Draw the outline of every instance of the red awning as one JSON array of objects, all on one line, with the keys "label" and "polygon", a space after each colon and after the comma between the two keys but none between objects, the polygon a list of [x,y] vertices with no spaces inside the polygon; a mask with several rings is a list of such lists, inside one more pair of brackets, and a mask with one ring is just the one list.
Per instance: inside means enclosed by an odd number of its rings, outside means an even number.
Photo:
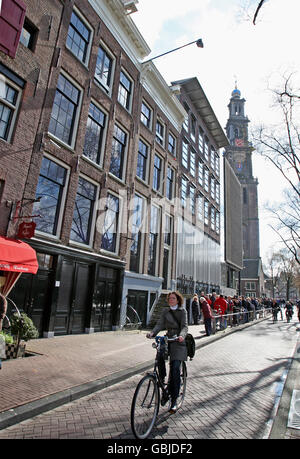
[{"label": "red awning", "polygon": [[36,274],[38,268],[38,264],[35,250],[31,246],[24,242],[19,240],[16,240],[0,236],[0,270],[5,271],[11,271],[17,273],[29,273]]}]

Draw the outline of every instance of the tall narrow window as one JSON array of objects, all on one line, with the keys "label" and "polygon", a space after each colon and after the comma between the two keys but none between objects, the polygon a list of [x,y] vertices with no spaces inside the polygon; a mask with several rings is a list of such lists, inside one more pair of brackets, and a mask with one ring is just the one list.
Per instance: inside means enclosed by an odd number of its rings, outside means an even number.
[{"label": "tall narrow window", "polygon": [[4,76],[0,71],[0,138],[7,141],[10,141],[13,129],[17,114],[18,107],[21,95],[21,90],[12,82],[4,77]]},{"label": "tall narrow window", "polygon": [[113,62],[113,58],[103,46],[99,46],[96,64],[95,75],[95,80],[108,92],[110,91],[112,83]]},{"label": "tall narrow window", "polygon": [[36,197],[40,197],[40,202],[34,204],[33,214],[39,214],[35,221],[37,225],[36,229],[47,234],[58,235],[59,218],[61,214],[62,208],[63,197],[66,185],[67,169],[46,157],[43,158],[36,193]]},{"label": "tall narrow window", "polygon": [[148,153],[149,147],[141,140],[139,140],[138,156],[137,163],[137,170],[136,175],[144,181],[146,181],[147,175],[147,169]]},{"label": "tall narrow window", "polygon": [[190,187],[189,192],[190,210],[191,214],[194,215],[195,215],[195,210],[196,206],[195,199],[195,191],[196,191],[195,187],[191,186]]},{"label": "tall narrow window", "polygon": [[102,238],[101,247],[103,249],[111,252],[116,253],[117,249],[117,239],[119,220],[119,199],[115,196],[108,192],[106,204],[106,211],[104,224],[103,229],[103,234]]},{"label": "tall narrow window", "polygon": [[163,123],[157,120],[156,125],[156,141],[162,146],[164,146],[164,127]]},{"label": "tall narrow window", "polygon": [[190,156],[190,173],[194,178],[196,175],[196,153],[191,147]]},{"label": "tall narrow window", "polygon": [[199,160],[198,167],[198,182],[201,187],[203,187],[204,179],[204,166],[202,162],[200,161]]},{"label": "tall narrow window", "polygon": [[91,103],[89,109],[85,138],[83,151],[83,155],[85,156],[95,163],[100,164],[100,160],[101,152],[103,146],[105,125],[106,123],[106,116],[95,104]]},{"label": "tall narrow window", "polygon": [[126,76],[124,72],[120,71],[120,79],[118,93],[118,100],[121,105],[129,111],[130,111],[131,107],[132,93],[132,83],[130,79]]},{"label": "tall narrow window", "polygon": [[188,180],[184,177],[182,177],[181,182],[181,202],[183,207],[186,207],[187,195]]},{"label": "tall narrow window", "polygon": [[174,196],[174,177],[175,173],[173,169],[172,168],[168,166],[167,171],[166,191],[166,197],[170,200],[172,200]]},{"label": "tall narrow window", "polygon": [[162,159],[157,155],[155,155],[154,159],[154,163],[153,182],[153,189],[156,191],[160,191],[161,186],[162,170]]},{"label": "tall narrow window", "polygon": [[124,167],[125,156],[126,150],[127,135],[122,129],[115,125],[114,129],[114,133],[112,145],[111,161],[110,166],[110,172],[118,178],[123,179]]},{"label": "tall narrow window", "polygon": [[88,52],[91,34],[90,30],[76,12],[73,11],[71,17],[66,44],[68,48],[72,51],[79,60],[84,63],[87,63],[88,57]]},{"label": "tall narrow window", "polygon": [[174,136],[170,133],[169,132],[168,141],[168,148],[169,154],[170,152],[172,156],[176,157],[176,140]]},{"label": "tall narrow window", "polygon": [[49,127],[49,132],[62,141],[69,145],[72,145],[74,141],[73,134],[74,134],[75,120],[78,113],[80,100],[80,90],[70,82],[64,75],[60,74],[59,77],[52,110]]},{"label": "tall narrow window", "polygon": [[188,143],[184,138],[182,141],[182,156],[181,161],[183,166],[187,169],[188,169],[188,150],[189,148]]},{"label": "tall narrow window", "polygon": [[151,218],[150,223],[149,244],[148,267],[148,274],[155,276],[156,274],[156,267],[158,263],[159,247],[158,248],[159,242],[159,237],[158,239],[159,234],[160,222],[160,209],[155,206],[151,206]]},{"label": "tall narrow window", "polygon": [[142,101],[141,110],[141,122],[150,129],[151,128],[152,110],[143,102]]},{"label": "tall narrow window", "polygon": [[96,196],[97,187],[95,185],[79,176],[78,187],[75,202],[75,206],[73,216],[71,231],[71,240],[84,244],[88,245],[90,242],[92,221],[94,212]]},{"label": "tall narrow window", "polygon": [[134,200],[134,205],[132,217],[132,242],[130,250],[130,270],[136,272],[140,272],[140,267],[142,263],[142,248],[144,236],[144,220],[143,222],[144,214],[144,204],[145,200],[141,197],[136,194]]}]

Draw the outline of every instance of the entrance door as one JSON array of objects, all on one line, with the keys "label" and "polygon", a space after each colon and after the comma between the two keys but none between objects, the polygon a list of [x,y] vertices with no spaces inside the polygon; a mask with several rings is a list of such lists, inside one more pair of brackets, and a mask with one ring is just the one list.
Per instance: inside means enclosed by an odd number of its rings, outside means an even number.
[{"label": "entrance door", "polygon": [[76,262],[70,259],[63,259],[62,262],[60,283],[54,326],[54,334],[66,334],[83,333],[85,330],[85,325],[86,313],[89,302],[89,282],[91,266],[84,262]]},{"label": "entrance door", "polygon": [[[38,331],[40,336],[41,336],[47,321],[48,320],[50,299],[50,282],[51,270],[47,270],[39,269],[36,275],[23,273],[20,277],[9,295],[9,297],[16,305],[20,312],[25,312],[32,320]],[[11,313],[15,312],[11,302],[8,301]]]},{"label": "entrance door", "polygon": [[118,316],[117,305],[117,299],[120,294],[119,271],[116,269],[104,267],[100,266],[98,272],[95,288],[93,303],[95,314],[93,324],[95,331],[111,331],[114,324],[117,325]]},{"label": "entrance door", "polygon": [[142,323],[142,326],[146,326],[147,316],[148,291],[128,290],[127,301],[127,305],[129,305],[133,307],[136,311],[137,312]]}]

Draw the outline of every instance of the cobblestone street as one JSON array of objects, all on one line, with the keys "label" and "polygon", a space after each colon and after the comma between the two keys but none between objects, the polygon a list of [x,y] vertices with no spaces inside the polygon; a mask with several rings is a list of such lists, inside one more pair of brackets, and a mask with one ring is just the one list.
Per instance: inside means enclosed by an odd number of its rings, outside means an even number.
[{"label": "cobblestone street", "polygon": [[[188,362],[188,381],[186,397],[183,407],[174,415],[169,415],[165,408],[161,408],[156,426],[152,432],[151,438],[160,439],[252,439],[267,438],[270,428],[270,420],[281,378],[287,368],[295,347],[298,335],[296,322],[288,323],[280,321],[275,324],[268,320],[227,336],[197,351],[195,358],[192,362]],[[133,439],[130,424],[130,407],[133,394],[141,373],[120,383],[0,431],[0,438],[20,439],[25,438],[70,438]]]}]

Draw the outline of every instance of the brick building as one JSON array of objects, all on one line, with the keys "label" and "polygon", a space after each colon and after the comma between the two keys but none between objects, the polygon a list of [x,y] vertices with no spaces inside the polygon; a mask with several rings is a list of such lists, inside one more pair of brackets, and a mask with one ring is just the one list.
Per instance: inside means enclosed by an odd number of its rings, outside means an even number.
[{"label": "brick building", "polygon": [[[0,235],[16,238],[19,222],[33,219],[36,224],[35,236],[27,241],[37,252],[39,267],[37,275],[23,274],[10,295],[11,299],[33,319],[41,335],[47,337],[63,334],[110,330],[124,325],[129,305],[135,309],[144,325],[148,322],[162,290],[178,287],[183,290],[181,261],[184,248],[178,241],[178,210],[183,208],[182,173],[186,174],[190,182],[196,178],[192,171],[192,159],[187,171],[182,153],[181,129],[187,114],[180,98],[168,86],[152,62],[141,63],[151,51],[130,16],[137,2],[126,2],[122,0],[55,0],[17,1],[24,6],[25,20],[14,58],[0,51],[0,104],[1,112],[0,151]],[[201,228],[202,245],[198,272],[191,273],[193,288],[218,286],[217,254],[219,241],[218,226],[218,149],[226,140],[197,80],[190,81],[178,82],[183,95],[192,82],[207,104],[212,121],[217,125],[217,134],[199,106],[192,109],[197,121],[197,158],[202,155],[208,175],[196,164],[198,182],[194,188],[203,187],[203,212],[204,226],[195,220],[190,223]],[[200,151],[200,125],[209,142],[209,150]],[[188,114],[190,135],[193,142],[193,120]],[[211,263],[215,266],[215,278],[209,277]],[[204,183],[199,184],[202,171]],[[207,179],[210,187],[205,190]]]}]

